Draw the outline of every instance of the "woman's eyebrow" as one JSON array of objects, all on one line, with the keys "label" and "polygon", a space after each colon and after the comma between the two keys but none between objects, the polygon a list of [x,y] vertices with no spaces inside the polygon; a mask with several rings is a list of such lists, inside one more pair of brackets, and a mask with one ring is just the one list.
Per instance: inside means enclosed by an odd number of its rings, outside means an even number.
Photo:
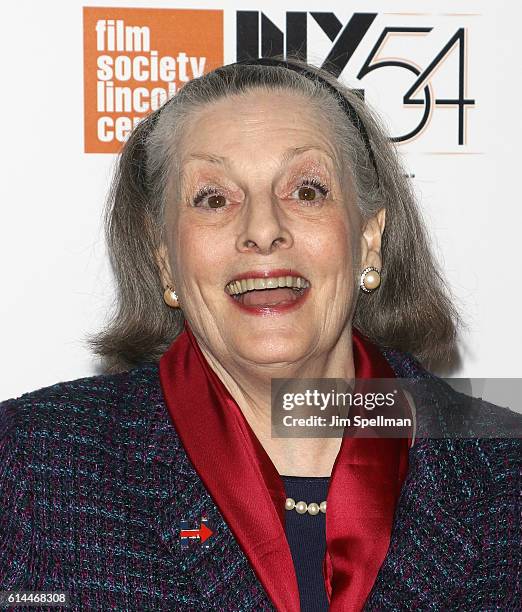
[{"label": "woman's eyebrow", "polygon": [[327,156],[331,161],[335,163],[335,160],[331,153],[324,149],[316,145],[304,145],[306,146],[297,147],[288,149],[283,155],[281,161],[282,165],[286,165],[292,161],[296,157],[303,153],[310,151],[317,151]]},{"label": "woman's eyebrow", "polygon": [[182,166],[189,162],[198,160],[202,161],[206,161],[212,163],[224,165],[230,165],[230,159],[226,157],[217,155],[209,153],[196,153],[189,154],[182,162]]},{"label": "woman's eyebrow", "polygon": [[[187,156],[182,162],[182,166],[193,161],[203,161],[224,166],[230,166],[231,162],[230,158],[212,153],[196,152]],[[286,165],[297,156],[308,151],[317,151],[327,156],[335,163],[333,155],[324,149],[315,145],[305,145],[300,147],[293,147],[286,150],[283,154],[281,160],[281,165]]]}]

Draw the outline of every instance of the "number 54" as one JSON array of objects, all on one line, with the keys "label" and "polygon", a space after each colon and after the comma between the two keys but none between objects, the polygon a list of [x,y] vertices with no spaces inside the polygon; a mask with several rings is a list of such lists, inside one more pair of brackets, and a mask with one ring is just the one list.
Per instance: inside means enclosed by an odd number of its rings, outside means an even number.
[{"label": "number 54", "polygon": [[[375,59],[383,47],[390,34],[400,34],[427,33],[432,31],[432,27],[386,27],[383,31],[358,74],[357,78],[361,80],[369,73],[375,70],[386,67],[396,67],[408,70],[417,77],[415,81],[404,95],[403,102],[405,106],[424,105],[424,111],[419,123],[408,133],[391,138],[395,142],[405,142],[415,137],[428,125],[433,105],[455,106],[458,108],[458,145],[464,145],[464,115],[466,106],[475,106],[475,100],[465,98],[465,49],[466,41],[464,28],[459,28],[428,66],[422,71],[414,64],[402,59]],[[430,81],[435,71],[441,64],[454,50],[458,48],[458,95],[454,98],[433,98]],[[415,97],[422,88],[423,98]]]}]

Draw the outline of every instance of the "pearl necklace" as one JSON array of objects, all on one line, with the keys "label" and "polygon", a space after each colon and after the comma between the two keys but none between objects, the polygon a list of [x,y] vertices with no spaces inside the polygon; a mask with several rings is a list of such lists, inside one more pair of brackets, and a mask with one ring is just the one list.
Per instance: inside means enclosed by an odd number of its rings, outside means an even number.
[{"label": "pearl necklace", "polygon": [[296,503],[294,499],[291,498],[287,498],[285,504],[285,510],[296,510],[299,514],[303,514],[307,512],[311,515],[317,515],[320,511],[326,514],[326,508],[327,502],[323,501],[319,504],[313,502],[308,504],[304,501],[300,501]]}]

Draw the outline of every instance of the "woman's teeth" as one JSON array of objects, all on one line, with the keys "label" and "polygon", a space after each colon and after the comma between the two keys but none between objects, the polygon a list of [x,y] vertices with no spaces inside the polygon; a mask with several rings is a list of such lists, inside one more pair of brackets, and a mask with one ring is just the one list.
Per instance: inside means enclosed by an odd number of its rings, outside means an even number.
[{"label": "woman's teeth", "polygon": [[239,295],[254,290],[273,289],[287,287],[295,289],[304,289],[309,287],[310,283],[305,279],[301,277],[291,276],[282,276],[278,277],[258,278],[250,278],[232,281],[225,286],[225,291],[230,295]]}]

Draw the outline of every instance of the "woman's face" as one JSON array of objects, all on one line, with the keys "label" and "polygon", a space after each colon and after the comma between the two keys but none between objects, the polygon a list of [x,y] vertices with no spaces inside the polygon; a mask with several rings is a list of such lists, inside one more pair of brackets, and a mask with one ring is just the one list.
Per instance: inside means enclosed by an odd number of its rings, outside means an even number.
[{"label": "woman's face", "polygon": [[290,92],[269,92],[255,90],[208,105],[190,120],[184,132],[179,153],[181,157],[181,182],[178,195],[169,202],[166,214],[170,276],[189,324],[196,335],[215,356],[251,364],[291,364],[329,351],[351,322],[354,293],[354,263],[360,248],[360,221],[350,180],[339,172],[340,162],[328,123],[318,117],[304,99]]}]

